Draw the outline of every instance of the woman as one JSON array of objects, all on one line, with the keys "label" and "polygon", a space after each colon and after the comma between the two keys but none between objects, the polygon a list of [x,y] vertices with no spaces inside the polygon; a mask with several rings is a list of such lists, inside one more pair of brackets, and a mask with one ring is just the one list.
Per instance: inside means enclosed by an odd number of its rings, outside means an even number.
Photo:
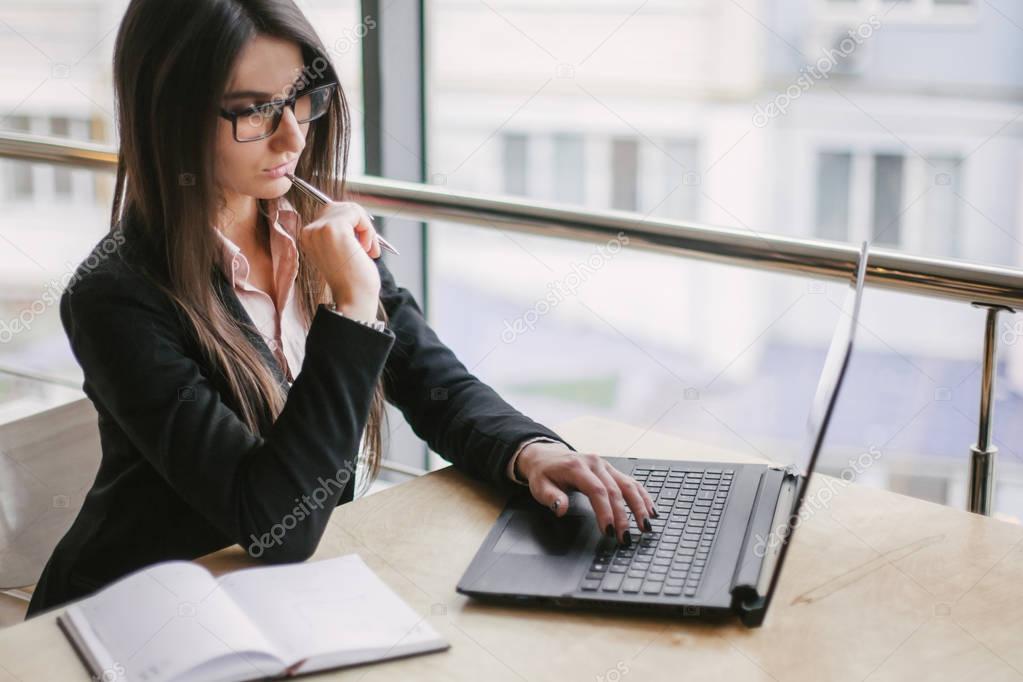
[{"label": "woman", "polygon": [[347,105],[325,48],[291,0],[132,0],[122,22],[115,46],[114,73],[121,143],[110,232],[79,267],[60,302],[61,319],[85,378],[83,388],[98,410],[103,453],[98,473],[81,511],[47,563],[29,606],[29,616],[92,592],[130,572],[157,561],[198,557],[236,543],[266,562],[303,561],[314,552],[334,507],[357,497],[352,473],[359,471],[361,495],[380,469],[384,399],[398,406],[418,436],[468,475],[509,491],[521,484],[559,517],[567,513],[568,491],[586,494],[600,527],[627,544],[630,508],[638,525],[648,531],[654,505],[644,488],[593,453],[578,453],[552,431],[521,414],[465,369],[425,322],[418,304],[385,267],[370,216],[353,201],[320,206],[293,190],[281,165],[336,197],[344,196],[350,126]]}]

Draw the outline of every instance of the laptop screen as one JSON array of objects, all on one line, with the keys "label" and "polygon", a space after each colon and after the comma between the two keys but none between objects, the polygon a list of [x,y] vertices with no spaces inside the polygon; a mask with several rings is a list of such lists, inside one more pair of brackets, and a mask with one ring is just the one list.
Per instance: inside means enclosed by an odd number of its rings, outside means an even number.
[{"label": "laptop screen", "polygon": [[860,310],[868,259],[868,245],[865,241],[861,246],[855,280],[851,282],[824,362],[807,421],[806,440],[795,466],[800,476],[791,513],[777,534],[773,533],[777,541],[777,558],[766,599],[765,611],[774,592],[791,536],[799,524],[799,515],[804,499],[810,476],[814,469],[819,456],[825,435],[849,361]]},{"label": "laptop screen", "polygon": [[800,474],[807,476],[812,471],[824,437],[827,426],[852,349],[852,345],[859,314],[867,262],[867,245],[865,242],[861,248],[856,277],[849,285],[824,362],[807,419],[805,443],[796,464],[800,469]]}]

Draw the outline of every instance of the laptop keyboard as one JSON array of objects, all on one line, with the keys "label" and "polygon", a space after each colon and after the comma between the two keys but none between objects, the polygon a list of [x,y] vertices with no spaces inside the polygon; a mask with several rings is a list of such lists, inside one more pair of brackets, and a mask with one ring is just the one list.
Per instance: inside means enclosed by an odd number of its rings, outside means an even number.
[{"label": "laptop keyboard", "polygon": [[678,596],[694,596],[698,590],[725,506],[734,474],[732,469],[693,470],[682,465],[649,465],[632,470],[632,477],[645,487],[654,501],[659,518],[650,520],[653,532],[640,534],[633,513],[629,510],[629,530],[634,541],[628,546],[620,546],[613,540],[605,538],[598,546],[590,569],[581,581],[580,590],[591,592]]}]

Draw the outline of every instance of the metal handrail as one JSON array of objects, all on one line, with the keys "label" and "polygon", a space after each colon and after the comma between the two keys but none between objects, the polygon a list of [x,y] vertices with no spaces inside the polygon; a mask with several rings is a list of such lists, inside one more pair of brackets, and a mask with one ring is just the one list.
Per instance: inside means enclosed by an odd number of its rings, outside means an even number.
[{"label": "metal handrail", "polygon": [[[629,245],[654,251],[795,274],[847,280],[855,274],[859,249],[847,244],[655,218],[621,211],[579,209],[561,204],[514,199],[447,190],[442,187],[364,176],[350,180],[348,190],[367,208],[389,211],[391,216],[428,221],[441,220],[604,244],[621,232],[629,237]],[[922,257],[871,247],[867,285],[967,302],[1023,309],[1023,270],[954,260]],[[116,169],[117,151],[110,147],[8,132],[0,132],[0,157],[104,170]]]},{"label": "metal handrail", "polygon": [[[360,177],[347,183],[353,198],[368,208],[390,212],[386,216],[427,221],[439,220],[604,244],[622,233],[629,238],[629,245],[648,250],[743,266],[809,276],[849,280],[856,271],[859,250],[851,245],[815,239],[797,238],[651,217],[619,211],[585,210],[548,202],[528,201],[462,192],[453,192],[440,187],[373,177]],[[988,309],[985,331],[985,362],[979,423],[985,425],[972,451],[969,507],[975,512],[990,513],[991,495],[984,492],[991,489],[996,448],[989,440],[996,353],[997,314],[1023,308],[1023,269],[909,255],[890,250],[871,248],[866,284],[903,292],[968,302]],[[104,170],[116,168],[117,154],[114,148],[16,133],[0,132],[0,157]]]},{"label": "metal handrail", "polygon": [[72,380],[62,377],[34,371],[22,370],[4,365],[0,365],[0,375],[8,375],[40,383],[44,383],[58,386],[74,390],[81,391],[81,382]]}]

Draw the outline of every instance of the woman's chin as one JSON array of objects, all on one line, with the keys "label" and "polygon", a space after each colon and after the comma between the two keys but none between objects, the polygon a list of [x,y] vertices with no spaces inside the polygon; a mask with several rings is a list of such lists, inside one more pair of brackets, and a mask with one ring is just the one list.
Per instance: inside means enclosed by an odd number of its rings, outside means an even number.
[{"label": "woman's chin", "polygon": [[287,193],[291,187],[291,182],[287,177],[283,177],[277,178],[264,178],[257,188],[254,195],[261,199],[271,199],[280,197]]}]

